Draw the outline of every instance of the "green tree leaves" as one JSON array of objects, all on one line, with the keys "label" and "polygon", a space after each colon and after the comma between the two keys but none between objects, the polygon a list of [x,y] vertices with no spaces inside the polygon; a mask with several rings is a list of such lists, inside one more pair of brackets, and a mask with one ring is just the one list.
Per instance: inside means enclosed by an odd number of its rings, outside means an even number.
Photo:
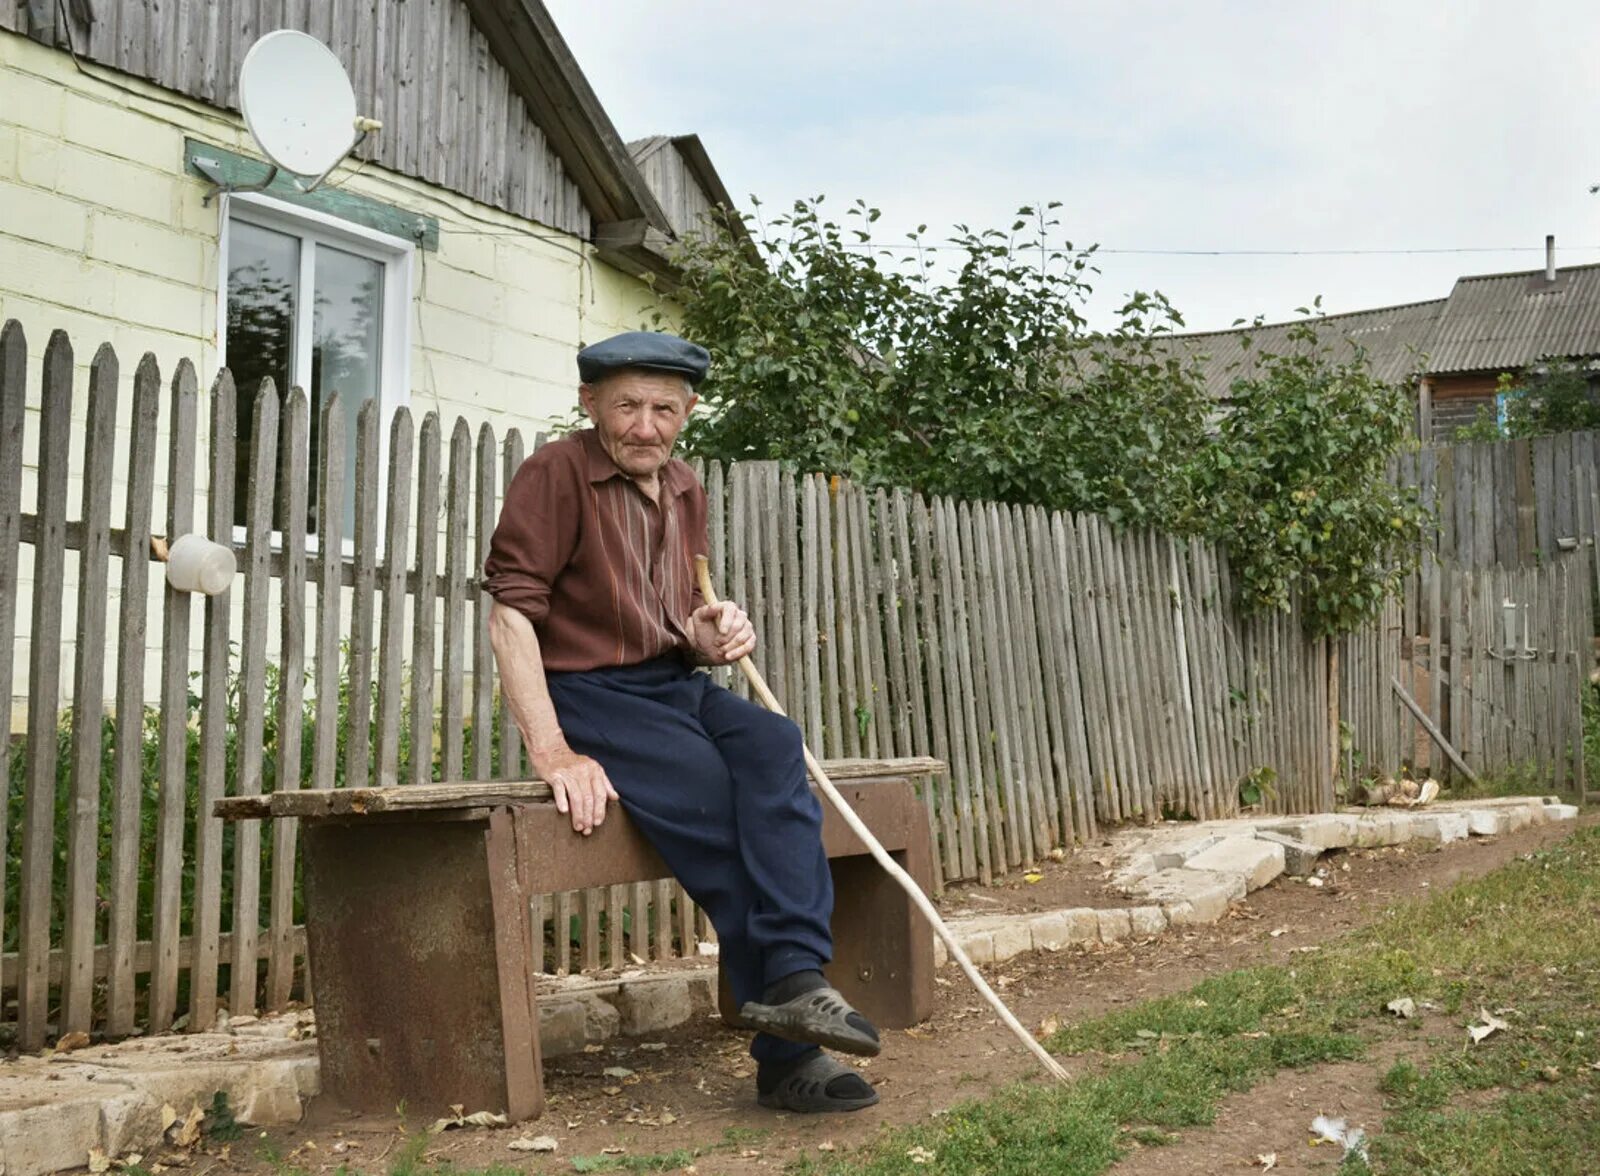
[{"label": "green tree leaves", "polygon": [[1336,364],[1310,328],[1296,334],[1288,356],[1255,356],[1254,375],[1236,382],[1231,412],[1206,398],[1196,354],[1170,340],[1182,317],[1160,293],[1133,293],[1108,331],[1090,331],[1083,316],[1094,250],[1050,245],[1059,228],[1054,205],[1021,208],[1006,230],[960,227],[936,245],[922,225],[894,250],[875,245],[870,230],[879,213],[858,201],[832,221],[818,196],[769,221],[737,218],[681,246],[683,332],[712,351],[712,373],[700,390],[707,409],[693,416],[682,441],[689,454],[720,460],[769,459],[875,486],[905,486],[923,493],[1101,513],[1118,526],[1146,526],[1222,542],[1230,548],[1245,602],[1260,608],[1286,608],[1292,591],[1302,591],[1315,632],[1342,632],[1373,613],[1407,568],[1423,518],[1414,500],[1387,484],[1385,464],[1409,434],[1406,394],[1371,378],[1362,359]]}]

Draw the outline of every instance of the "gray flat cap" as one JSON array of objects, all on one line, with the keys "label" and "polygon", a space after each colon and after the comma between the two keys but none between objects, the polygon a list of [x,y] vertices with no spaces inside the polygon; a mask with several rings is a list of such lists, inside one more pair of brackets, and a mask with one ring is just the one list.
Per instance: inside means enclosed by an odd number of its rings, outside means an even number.
[{"label": "gray flat cap", "polygon": [[576,356],[580,377],[584,383],[594,383],[617,371],[634,368],[669,372],[685,376],[693,387],[698,385],[706,375],[710,360],[707,349],[671,334],[654,332],[634,331],[616,335],[583,348]]}]

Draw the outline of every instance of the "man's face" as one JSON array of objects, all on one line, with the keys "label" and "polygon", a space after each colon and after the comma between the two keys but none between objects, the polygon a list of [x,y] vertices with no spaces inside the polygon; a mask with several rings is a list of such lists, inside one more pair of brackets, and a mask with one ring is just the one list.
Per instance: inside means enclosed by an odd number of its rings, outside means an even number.
[{"label": "man's face", "polygon": [[682,376],[630,368],[617,373],[597,384],[580,386],[580,399],[607,453],[623,472],[633,478],[650,478],[669,461],[674,443],[696,401]]}]

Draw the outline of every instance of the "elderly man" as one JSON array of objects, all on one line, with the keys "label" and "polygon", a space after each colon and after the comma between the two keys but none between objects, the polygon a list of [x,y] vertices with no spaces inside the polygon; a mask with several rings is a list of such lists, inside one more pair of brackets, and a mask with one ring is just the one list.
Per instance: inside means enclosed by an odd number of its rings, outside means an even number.
[{"label": "elderly man", "polygon": [[821,809],[807,786],[800,733],[793,723],[723,689],[692,666],[731,664],[755,648],[754,627],[735,603],[707,606],[695,587],[692,556],[708,551],[706,494],[689,467],[671,455],[710,360],[704,349],[671,335],[631,331],[579,352],[580,401],[594,427],[543,446],[522,465],[510,485],[486,563],[486,587],[495,599],[489,626],[505,695],[534,766],[578,835],[587,835],[605,819],[608,801],[617,800],[712,921],[742,1018],[760,1029],[751,1046],[761,1104],[799,1112],[855,1110],[876,1103],[878,1095],[860,1075],[823,1052],[820,1045],[868,1056],[879,1052],[878,1032],[827,985],[819,969],[831,959],[832,883],[820,837]]}]

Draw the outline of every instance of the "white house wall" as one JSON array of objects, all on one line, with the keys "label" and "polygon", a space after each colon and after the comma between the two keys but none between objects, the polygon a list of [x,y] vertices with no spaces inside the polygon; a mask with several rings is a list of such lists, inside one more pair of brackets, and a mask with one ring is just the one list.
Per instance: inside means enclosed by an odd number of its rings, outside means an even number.
[{"label": "white house wall", "polygon": [[[205,395],[217,366],[219,202],[202,203],[208,185],[183,169],[186,136],[253,155],[250,139],[239,118],[94,66],[96,77],[80,73],[68,55],[0,31],[0,320],[19,319],[29,340],[28,454],[23,487],[24,510],[34,509],[40,363],[52,329],[69,331],[77,369],[68,518],[80,518],[88,367],[99,343],[110,342],[122,363],[112,517],[115,526],[123,518],[133,372],[143,352],[153,352],[167,382],[180,358],[195,362],[201,391],[199,451],[208,449]],[[417,252],[414,262],[409,374],[411,410],[418,426],[427,411],[440,413],[446,442],[458,416],[476,430],[487,421],[498,437],[517,427],[530,445],[534,434],[567,415],[576,401],[574,354],[581,343],[644,325],[653,309],[671,310],[644,284],[596,259],[590,246],[570,235],[370,164],[331,178],[345,189],[440,221],[439,249]],[[15,678],[18,698],[26,691],[31,547],[23,544]],[[167,413],[163,398],[154,529],[164,531]],[[72,626],[77,586],[69,580],[65,628]],[[153,594],[150,633],[159,642],[159,593]],[[196,518],[205,516],[203,463]],[[62,667],[63,701],[71,683],[70,663]],[[155,682],[154,646],[147,681]]]}]

